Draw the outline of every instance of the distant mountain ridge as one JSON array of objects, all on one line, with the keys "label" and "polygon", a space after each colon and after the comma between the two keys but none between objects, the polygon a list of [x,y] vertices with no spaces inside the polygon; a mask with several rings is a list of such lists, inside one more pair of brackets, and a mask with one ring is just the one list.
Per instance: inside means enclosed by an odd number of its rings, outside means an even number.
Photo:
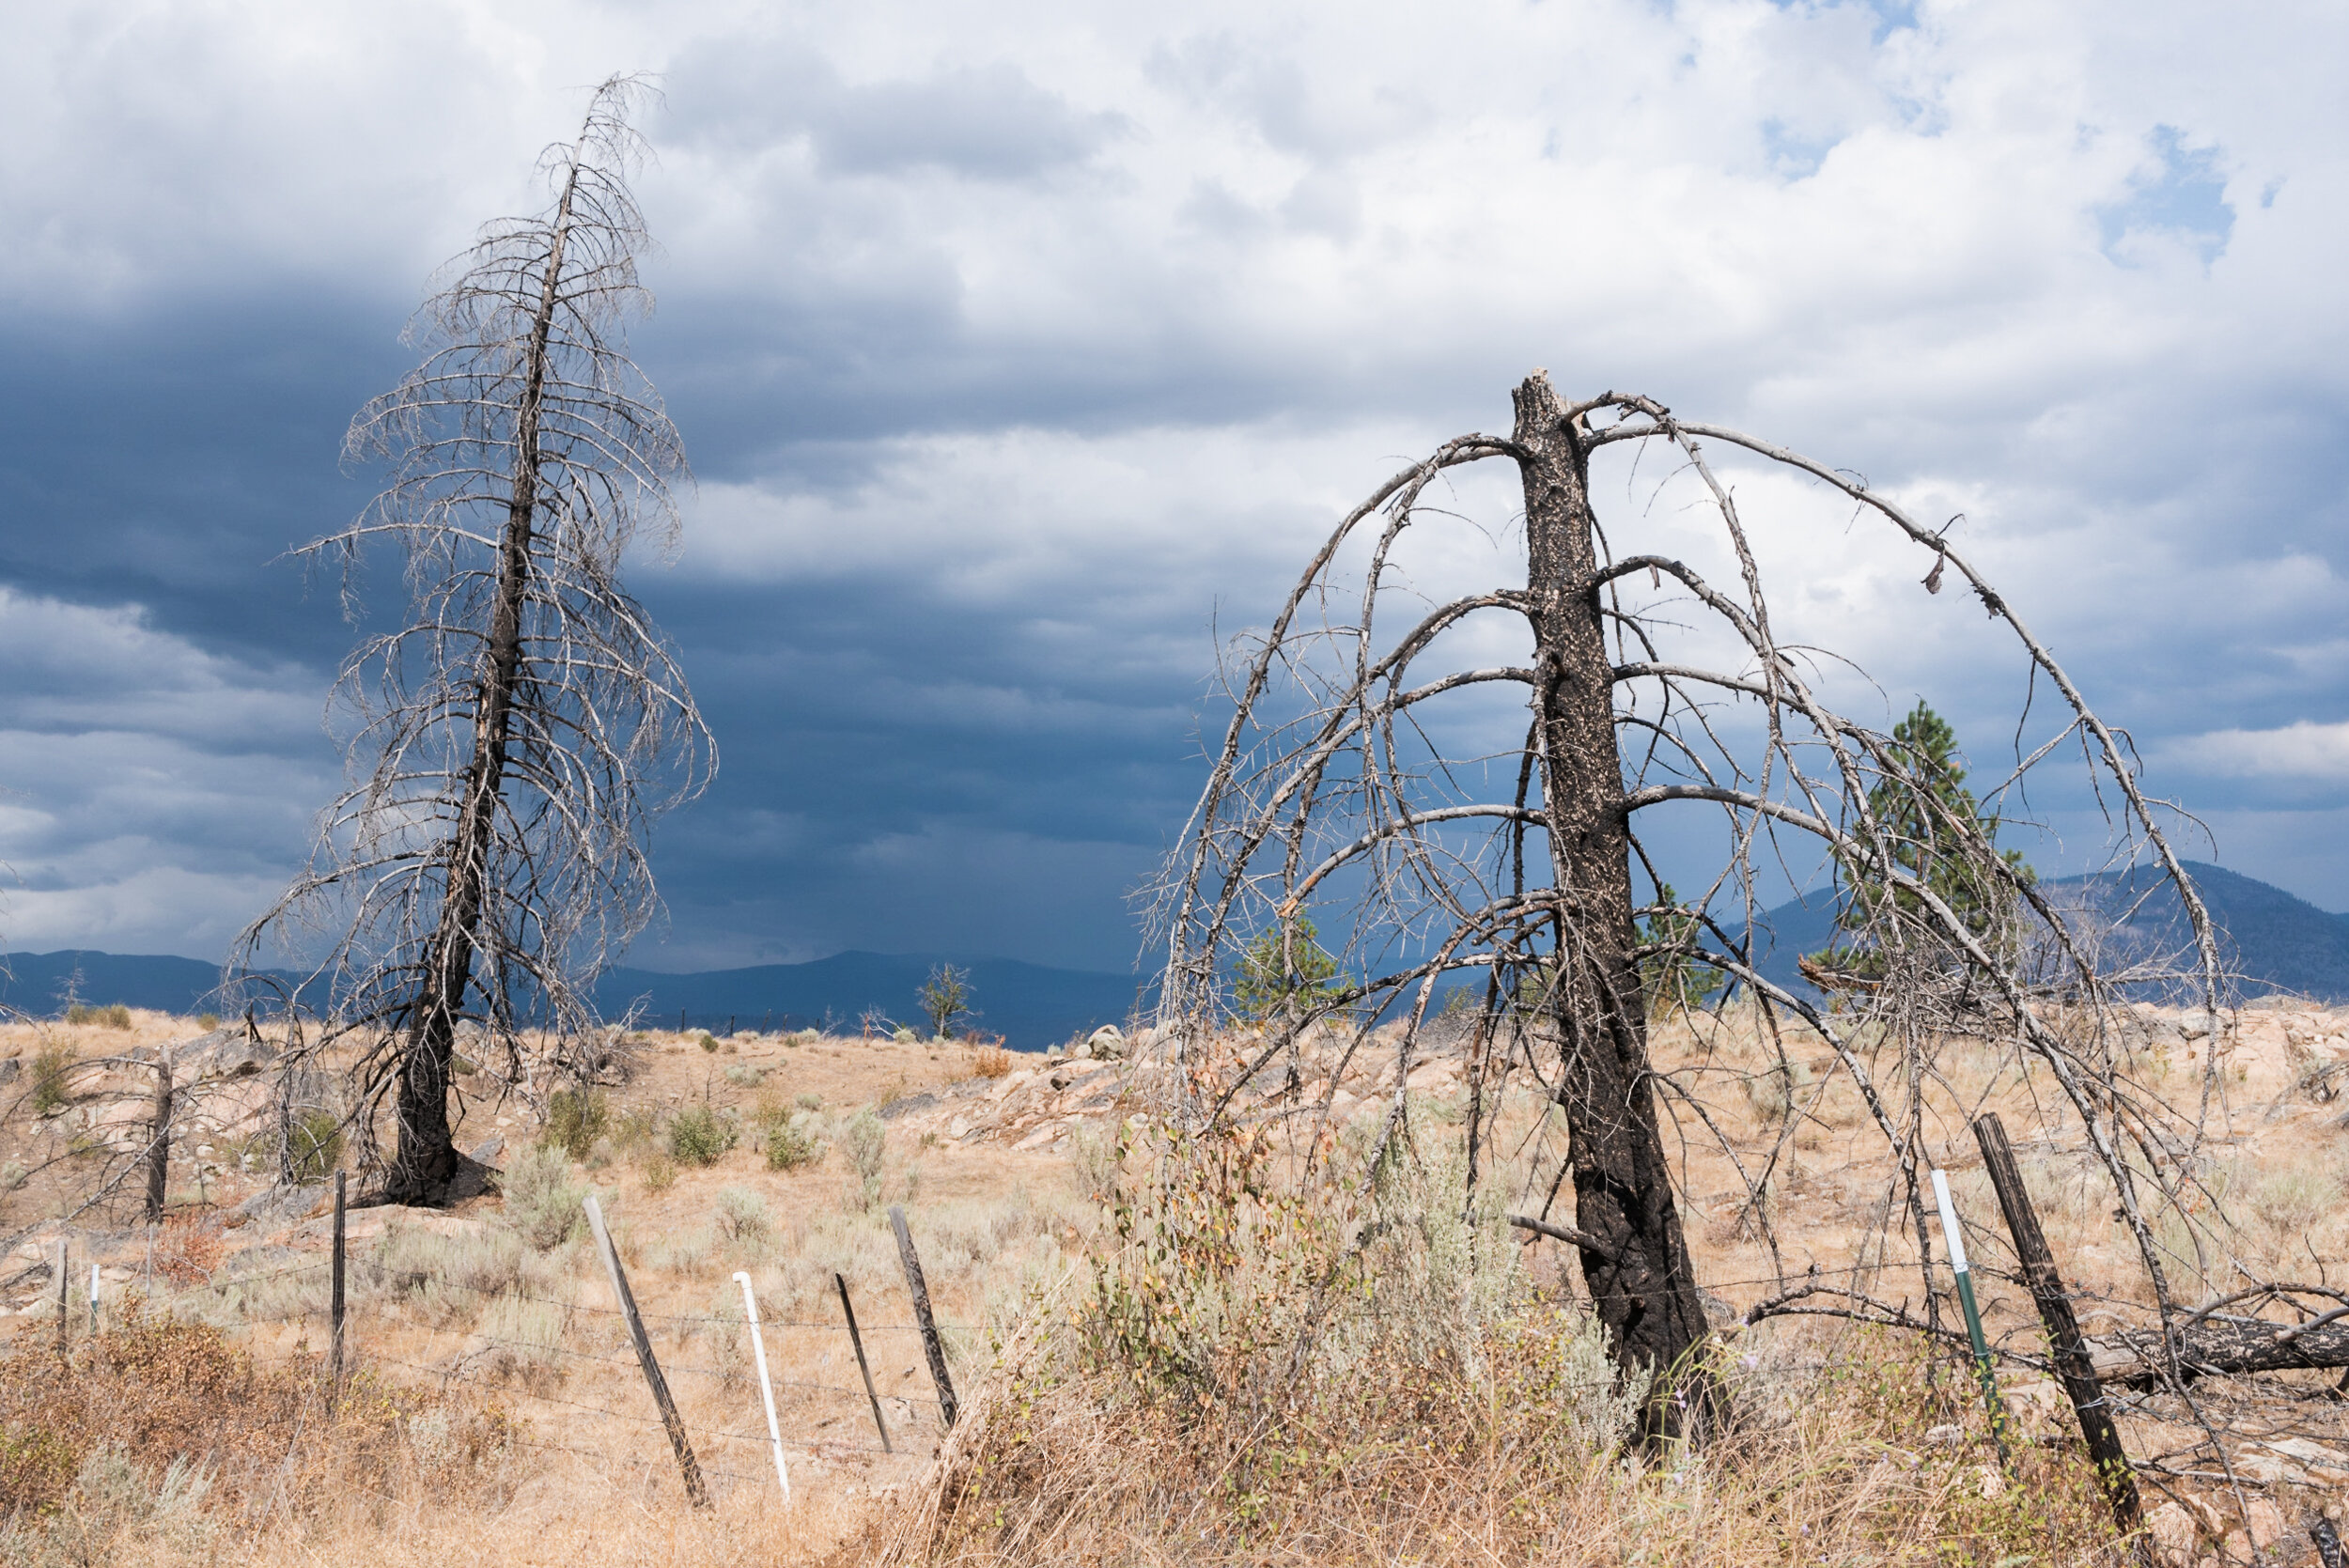
[{"label": "distant mountain ridge", "polygon": [[[941,957],[930,955],[887,955],[850,951],[815,961],[678,974],[619,967],[606,972],[595,989],[598,1010],[615,1019],[636,1010],[646,1027],[677,1026],[680,1013],[692,1028],[794,1028],[826,1024],[853,1031],[868,1011],[896,1023],[921,1023],[918,990]],[[972,1025],[1020,1048],[1040,1049],[1108,1023],[1124,1024],[1137,1006],[1144,982],[1137,975],[1058,969],[1006,959],[953,960],[970,972]],[[39,1017],[61,1012],[70,984],[81,1001],[191,1014],[218,1009],[219,966],[180,956],[116,955],[88,950],[1,955],[0,1003]]]},{"label": "distant mountain ridge", "polygon": [[[896,1023],[921,1024],[917,991],[940,956],[849,951],[815,961],[682,973],[619,968],[605,973],[595,991],[598,1008],[609,1018],[636,1013],[646,1027],[676,1027],[680,1016],[693,1028],[856,1027],[868,1012]],[[2349,915],[2326,912],[2271,885],[2206,862],[2185,862],[2227,939],[2226,954],[2248,997],[2281,990],[2331,1001],[2349,1001]],[[957,961],[970,971],[974,1026],[1019,1048],[1039,1049],[1109,1023],[1124,1024],[1143,1001],[1149,980],[1139,975],[1060,969],[1006,959]],[[194,1014],[217,1007],[218,966],[177,955],[128,955],[70,949],[52,954],[6,954],[0,1003],[43,1017],[61,1011],[66,985],[78,969],[80,1000]],[[1763,972],[1788,988],[1803,988],[1796,960],[1828,945],[1835,937],[1833,894],[1821,892],[1781,904],[1765,915]],[[2183,908],[2172,893],[2162,893],[2122,928],[2144,945],[2175,950],[2186,941]],[[2117,913],[2141,873],[2056,878],[2046,885]]]},{"label": "distant mountain ridge", "polygon": [[[2207,862],[2183,862],[2215,923],[2224,934],[2221,951],[2248,998],[2281,991],[2332,1002],[2349,1001],[2349,913],[2326,912],[2270,884]],[[2119,928],[2142,948],[2178,950],[2189,942],[2183,903],[2142,867],[2129,872],[2054,878],[2045,884],[2049,890],[2068,892],[2091,907],[2118,916],[2140,891],[2155,889],[2144,907]],[[1828,946],[1836,937],[1834,894],[1822,891],[1771,908],[1759,924],[1769,942],[1759,968],[1780,985],[1808,991],[1797,970],[1797,957]]]}]

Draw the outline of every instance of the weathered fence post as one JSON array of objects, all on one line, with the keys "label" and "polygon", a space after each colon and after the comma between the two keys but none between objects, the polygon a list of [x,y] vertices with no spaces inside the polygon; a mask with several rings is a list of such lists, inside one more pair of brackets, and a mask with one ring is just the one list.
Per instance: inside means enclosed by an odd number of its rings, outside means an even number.
[{"label": "weathered fence post", "polygon": [[2140,1528],[2140,1501],[2128,1459],[2051,1252],[2030,1203],[2002,1123],[1995,1113],[1983,1113],[1972,1126],[2026,1280],[2047,1332],[2058,1378],[2074,1405],[2078,1422],[2117,1525],[2124,1535]]},{"label": "weathered fence post", "polygon": [[335,1171],[333,1219],[329,1409],[338,1401],[345,1370],[346,1295],[346,1172]]},{"label": "weathered fence post", "polygon": [[101,1281],[101,1270],[99,1263],[93,1261],[90,1266],[90,1280],[88,1293],[89,1333],[94,1337],[99,1329],[99,1312],[98,1307]]},{"label": "weathered fence post", "polygon": [[646,1380],[676,1453],[689,1498],[697,1508],[709,1506],[708,1493],[680,1417],[656,1358],[596,1196],[590,1193],[583,1205]]},{"label": "weathered fence post", "polygon": [[835,1281],[865,1389],[881,1443],[886,1453],[894,1453],[894,1448],[885,1422],[843,1274],[835,1271]]},{"label": "weathered fence post", "polygon": [[892,1205],[889,1211],[932,1375],[939,1396],[944,1426],[951,1428],[957,1416],[957,1404],[944,1355],[942,1343],[936,1327],[922,1267],[901,1206]]},{"label": "weathered fence post", "polygon": [[170,1130],[174,1101],[174,1085],[168,1047],[159,1051],[150,1144],[148,1150],[144,1217],[151,1223],[162,1220],[165,1207]]},{"label": "weathered fence post", "polygon": [[57,1302],[57,1351],[61,1357],[67,1352],[70,1333],[68,1304],[70,1290],[70,1246],[68,1238],[61,1234],[59,1239],[56,1273],[58,1282]]}]

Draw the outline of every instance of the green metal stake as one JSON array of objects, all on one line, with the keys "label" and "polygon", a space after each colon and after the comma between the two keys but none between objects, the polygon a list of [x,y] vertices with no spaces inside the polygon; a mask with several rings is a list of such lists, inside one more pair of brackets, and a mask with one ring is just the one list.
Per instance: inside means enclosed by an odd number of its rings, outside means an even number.
[{"label": "green metal stake", "polygon": [[2006,1420],[1971,1281],[1968,1258],[1945,1173],[1937,1169],[1930,1172],[1933,1186],[1990,1426],[2003,1468],[2009,1460],[2006,1437]]}]

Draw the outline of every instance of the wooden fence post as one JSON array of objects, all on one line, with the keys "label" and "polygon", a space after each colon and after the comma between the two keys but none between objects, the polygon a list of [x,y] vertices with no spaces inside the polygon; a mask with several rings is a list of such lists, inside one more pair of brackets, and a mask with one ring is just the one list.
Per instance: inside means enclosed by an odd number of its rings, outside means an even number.
[{"label": "wooden fence post", "polygon": [[165,1208],[170,1130],[174,1103],[174,1089],[171,1062],[167,1047],[159,1052],[150,1145],[148,1149],[144,1217],[151,1223],[162,1220]]},{"label": "wooden fence post", "polygon": [[957,1415],[957,1404],[938,1329],[935,1325],[923,1270],[901,1206],[892,1205],[889,1212],[934,1382],[939,1395],[944,1427],[952,1428]]},{"label": "wooden fence post", "polygon": [[2006,1133],[1997,1114],[1985,1112],[1972,1126],[2028,1284],[2048,1335],[2057,1376],[2070,1398],[2118,1528],[2126,1535],[2139,1530],[2141,1516],[2140,1500],[2124,1449],[2046,1240],[2029,1199]]},{"label": "wooden fence post", "polygon": [[583,1205],[646,1380],[676,1453],[689,1498],[697,1508],[709,1507],[708,1493],[680,1417],[656,1358],[596,1196],[590,1193]]},{"label": "wooden fence post", "polygon": [[894,1448],[883,1417],[846,1283],[844,1275],[835,1271],[835,1281],[872,1412],[885,1453],[894,1453]]},{"label": "wooden fence post", "polygon": [[67,1236],[60,1234],[56,1273],[58,1281],[57,1303],[57,1350],[61,1358],[67,1352],[69,1340],[70,1246]]},{"label": "wooden fence post", "polygon": [[330,1410],[338,1400],[345,1371],[346,1295],[346,1172],[338,1168],[334,1175],[332,1254],[330,1382],[329,1404]]}]

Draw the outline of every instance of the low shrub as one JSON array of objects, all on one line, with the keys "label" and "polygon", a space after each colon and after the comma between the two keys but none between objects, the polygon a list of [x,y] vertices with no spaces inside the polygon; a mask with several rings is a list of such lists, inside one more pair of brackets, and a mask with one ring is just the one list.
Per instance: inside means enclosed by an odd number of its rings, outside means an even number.
[{"label": "low shrub", "polygon": [[774,1233],[773,1216],[764,1198],[751,1188],[736,1186],[722,1189],[716,1199],[720,1223],[729,1237],[738,1242],[760,1242],[771,1237]]},{"label": "low shrub", "polygon": [[203,1032],[210,1032],[217,1030],[221,1025],[221,1017],[217,1013],[207,1012],[198,1015],[196,1021],[199,1031]]},{"label": "low shrub", "polygon": [[841,1128],[840,1139],[857,1180],[851,1199],[869,1211],[880,1203],[886,1149],[887,1126],[870,1107],[862,1110]]},{"label": "low shrub", "polygon": [[68,1008],[64,1021],[74,1026],[97,1026],[124,1031],[132,1030],[134,1025],[129,1007],[119,1003],[103,1006],[75,1003]]},{"label": "low shrub", "polygon": [[719,1043],[713,1035],[705,1032],[699,1037],[698,1043],[701,1048],[708,1053],[716,1053],[719,1048]]},{"label": "low shrub", "polygon": [[676,1182],[678,1167],[665,1154],[656,1153],[643,1164],[642,1178],[645,1188],[648,1193],[658,1194],[668,1190]]},{"label": "low shrub", "polygon": [[555,1091],[549,1098],[546,1119],[538,1139],[542,1145],[560,1150],[572,1159],[584,1160],[611,1122],[605,1094],[592,1086]]},{"label": "low shrub", "polygon": [[30,1064],[31,1102],[36,1113],[45,1113],[64,1106],[70,1098],[70,1078],[78,1060],[71,1048],[60,1043],[51,1043],[36,1052]]},{"label": "low shrub", "polygon": [[742,1087],[755,1087],[763,1081],[766,1075],[764,1069],[746,1063],[737,1063],[726,1066],[723,1076],[729,1083]]},{"label": "low shrub", "polygon": [[823,1147],[821,1141],[797,1116],[786,1116],[769,1125],[764,1142],[765,1165],[770,1171],[787,1172],[812,1164],[821,1157]]},{"label": "low shrub", "polygon": [[568,1159],[561,1148],[547,1143],[524,1152],[511,1163],[503,1177],[505,1221],[540,1250],[550,1250],[568,1241],[584,1230],[586,1188],[571,1178]]},{"label": "low shrub", "polygon": [[668,1152],[679,1166],[708,1168],[735,1147],[739,1138],[739,1128],[728,1118],[708,1106],[689,1106],[676,1113],[669,1124],[667,1141]]},{"label": "low shrub", "polygon": [[343,1148],[343,1134],[340,1118],[329,1110],[313,1109],[295,1113],[288,1128],[288,1158],[292,1180],[300,1186],[323,1181],[340,1163]]}]

